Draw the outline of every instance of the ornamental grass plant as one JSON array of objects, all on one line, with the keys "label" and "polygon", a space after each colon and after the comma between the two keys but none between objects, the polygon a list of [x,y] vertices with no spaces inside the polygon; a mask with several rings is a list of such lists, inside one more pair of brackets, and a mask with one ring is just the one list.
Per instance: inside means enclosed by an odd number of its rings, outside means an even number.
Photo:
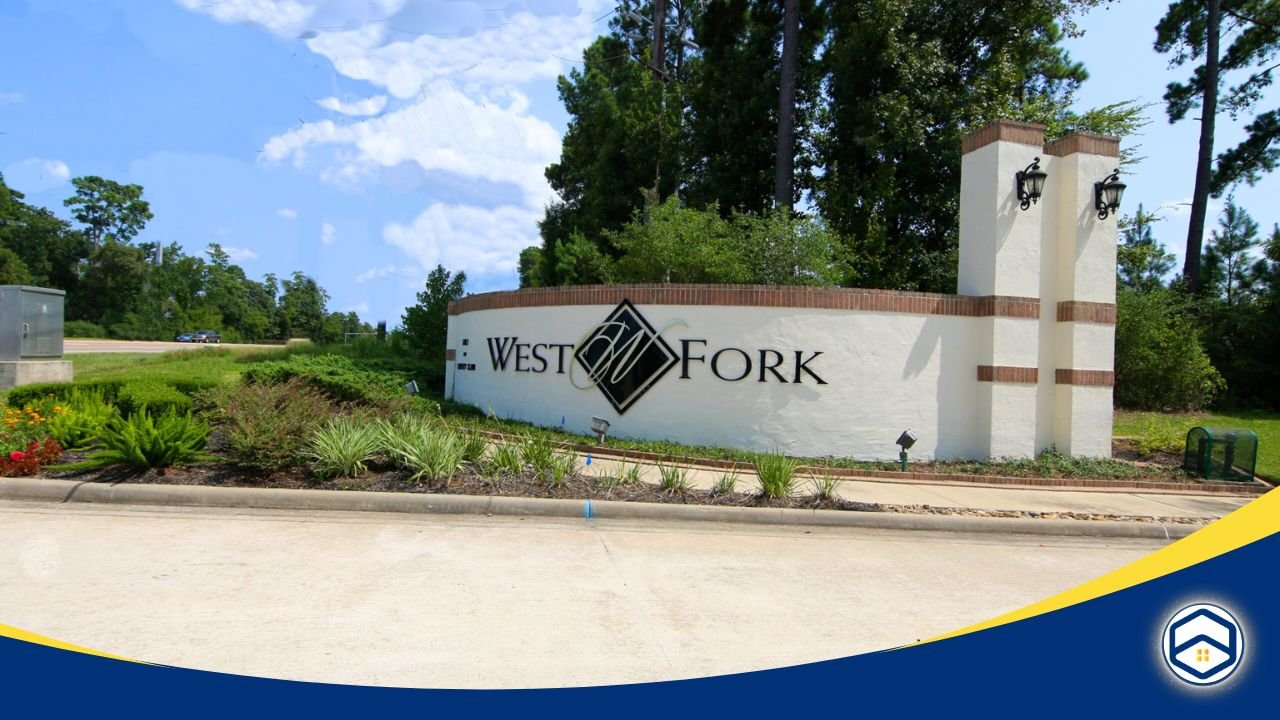
[{"label": "ornamental grass plant", "polygon": [[380,448],[380,437],[376,427],[351,417],[340,417],[333,419],[314,433],[307,449],[301,455],[311,461],[313,472],[320,478],[342,477],[357,478],[366,468],[365,464],[376,456]]},{"label": "ornamental grass plant", "polygon": [[755,457],[755,466],[761,487],[761,491],[764,496],[773,499],[779,499],[791,496],[796,490],[797,480],[795,472],[800,462],[777,451],[766,453],[758,453]]}]

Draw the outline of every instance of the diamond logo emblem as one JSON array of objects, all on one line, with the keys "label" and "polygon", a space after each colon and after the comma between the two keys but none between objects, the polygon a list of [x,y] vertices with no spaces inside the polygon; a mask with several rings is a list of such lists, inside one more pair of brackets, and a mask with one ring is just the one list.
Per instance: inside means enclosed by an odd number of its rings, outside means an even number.
[{"label": "diamond logo emblem", "polygon": [[672,349],[628,300],[623,300],[606,319],[590,332],[574,353],[575,359],[618,413],[623,414],[678,362],[678,357]]}]

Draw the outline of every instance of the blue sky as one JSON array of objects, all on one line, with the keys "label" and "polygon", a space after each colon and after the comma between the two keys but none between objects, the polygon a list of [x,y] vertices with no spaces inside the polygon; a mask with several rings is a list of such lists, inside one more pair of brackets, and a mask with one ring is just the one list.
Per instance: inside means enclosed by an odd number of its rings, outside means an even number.
[{"label": "blue sky", "polygon": [[[300,270],[314,276],[332,295],[330,308],[396,324],[435,263],[467,271],[471,292],[515,287],[517,252],[537,241],[536,221],[551,195],[541,170],[557,159],[566,117],[555,93],[555,79],[604,27],[611,0],[55,0],[0,0],[0,172],[30,200],[65,214],[60,202],[71,193],[70,177],[93,174],[144,186],[156,216],[139,240],[181,243],[189,254],[219,242],[252,277]],[[1156,235],[1180,255],[1192,185],[1198,124],[1192,119],[1170,126],[1159,101],[1167,81],[1185,76],[1150,48],[1163,2],[1121,2],[1084,17],[1085,36],[1067,44],[1093,75],[1080,94],[1081,108],[1134,98],[1154,102],[1141,144],[1146,160],[1127,175],[1126,208],[1161,209]],[[1267,231],[1279,218],[1280,178],[1272,176],[1236,196]],[[1219,149],[1239,139],[1242,123],[1220,118]]]}]

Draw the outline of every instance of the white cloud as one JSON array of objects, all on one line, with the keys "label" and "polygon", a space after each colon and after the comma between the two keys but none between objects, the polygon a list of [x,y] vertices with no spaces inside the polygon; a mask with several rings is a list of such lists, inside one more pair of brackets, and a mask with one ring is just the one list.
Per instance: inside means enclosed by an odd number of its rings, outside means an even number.
[{"label": "white cloud", "polygon": [[327,222],[322,224],[321,231],[321,241],[323,245],[328,246],[334,244],[336,241],[336,228],[331,224]]},{"label": "white cloud", "polygon": [[354,312],[360,315],[367,314],[370,310],[369,302],[361,302],[347,307],[343,312]]},{"label": "white cloud", "polygon": [[71,171],[66,163],[60,160],[53,160],[34,157],[9,164],[3,170],[3,174],[8,184],[20,190],[28,192],[38,192],[53,189],[68,181],[71,175]]},{"label": "white cloud", "polygon": [[222,0],[218,2],[209,2],[205,0],[178,0],[179,4],[189,10],[206,14],[223,23],[243,23],[260,25],[280,36],[296,36],[305,30],[309,20],[315,15],[316,7],[296,0]]},{"label": "white cloud", "polygon": [[399,268],[394,264],[389,264],[379,268],[373,268],[361,273],[355,277],[355,282],[361,284],[372,280],[379,279],[395,274]]},{"label": "white cloud", "polygon": [[253,260],[258,258],[258,254],[251,249],[226,246],[222,248],[231,261],[239,263],[248,260]]},{"label": "white cloud", "polygon": [[21,92],[0,92],[0,105],[19,104],[25,101],[25,94]]},{"label": "white cloud", "polygon": [[558,159],[560,150],[559,136],[549,123],[527,114],[527,99],[517,91],[508,92],[506,107],[489,98],[474,99],[445,81],[424,90],[416,101],[374,119],[341,124],[327,120],[309,123],[267,140],[261,157],[269,163],[291,160],[295,167],[306,167],[309,149],[319,146],[335,146],[345,151],[337,154],[338,165],[321,172],[322,178],[339,183],[355,183],[374,176],[379,168],[393,167],[409,160],[428,170],[443,170],[469,178],[498,183],[511,183],[523,189],[528,205],[541,208],[552,195],[543,174],[545,166]]},{"label": "white cloud", "polygon": [[519,251],[537,242],[536,222],[542,211],[506,206],[493,209],[435,203],[422,212],[409,226],[391,222],[384,229],[383,236],[388,243],[402,250],[416,260],[421,267],[428,268],[441,264],[452,270],[462,270],[474,274],[501,272],[506,273],[515,271]]},{"label": "white cloud", "polygon": [[[260,163],[288,163],[327,182],[356,191],[404,175],[388,171],[410,164],[439,178],[441,172],[463,179],[459,202],[431,204],[408,224],[385,224],[383,237],[426,269],[438,263],[473,273],[514,271],[520,249],[537,243],[536,223],[553,194],[543,170],[560,157],[560,135],[550,123],[533,114],[525,85],[536,82],[543,86],[567,71],[602,28],[595,21],[615,0],[562,0],[556,3],[513,2],[498,10],[476,0],[232,0],[206,6],[206,0],[178,0],[185,7],[223,21],[256,24],[281,37],[300,39],[308,50],[328,60],[338,74],[379,88],[371,97],[345,101],[329,96],[316,104],[346,117],[306,123],[271,137],[262,147]],[[357,275],[357,283],[392,275],[383,267]],[[337,236],[326,222],[321,241],[330,245]]]},{"label": "white cloud", "polygon": [[280,217],[289,220],[296,220],[298,216],[297,210],[290,208],[279,208],[275,213]]},{"label": "white cloud", "polygon": [[327,97],[315,102],[320,107],[350,116],[368,116],[380,114],[387,105],[387,97],[383,94],[350,102],[345,102],[336,97]]}]

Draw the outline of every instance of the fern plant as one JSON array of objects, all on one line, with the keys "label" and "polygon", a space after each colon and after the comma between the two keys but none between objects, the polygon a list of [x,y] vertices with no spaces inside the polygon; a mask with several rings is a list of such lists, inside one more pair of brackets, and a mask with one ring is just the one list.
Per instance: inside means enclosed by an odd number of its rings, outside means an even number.
[{"label": "fern plant", "polygon": [[111,419],[115,414],[113,407],[105,401],[101,390],[85,390],[77,389],[70,395],[65,404],[57,406],[47,423],[47,433],[65,449],[84,449],[99,441]]},{"label": "fern plant", "polygon": [[101,437],[103,448],[80,463],[56,466],[50,469],[69,471],[86,471],[122,464],[141,469],[153,468],[161,471],[176,464],[217,459],[204,451],[210,431],[208,424],[193,418],[189,412],[181,415],[170,410],[155,418],[149,412],[141,411],[126,419],[115,414],[108,423]]},{"label": "fern plant", "polygon": [[312,461],[314,473],[321,478],[340,477],[354,478],[365,470],[365,463],[373,458],[379,449],[379,434],[376,428],[348,417],[342,417],[332,420],[314,434],[303,456]]}]

